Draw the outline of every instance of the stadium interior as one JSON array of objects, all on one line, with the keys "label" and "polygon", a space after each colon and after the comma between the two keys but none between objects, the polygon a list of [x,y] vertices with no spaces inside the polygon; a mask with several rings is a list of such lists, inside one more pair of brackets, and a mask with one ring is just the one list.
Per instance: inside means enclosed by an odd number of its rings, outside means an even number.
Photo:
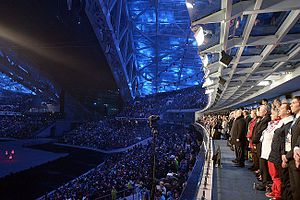
[{"label": "stadium interior", "polygon": [[30,199],[47,200],[225,200],[233,199],[246,200],[254,199],[291,200],[300,200],[300,0],[294,0],[25,0],[0,0],[0,200]]}]

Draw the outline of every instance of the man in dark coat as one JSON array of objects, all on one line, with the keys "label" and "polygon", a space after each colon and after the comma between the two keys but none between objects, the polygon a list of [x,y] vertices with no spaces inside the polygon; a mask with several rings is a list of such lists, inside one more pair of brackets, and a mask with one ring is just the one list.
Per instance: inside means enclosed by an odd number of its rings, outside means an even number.
[{"label": "man in dark coat", "polygon": [[233,125],[232,130],[232,139],[234,143],[236,148],[237,164],[238,167],[243,167],[245,166],[244,161],[245,163],[244,148],[245,150],[246,136],[246,123],[244,118],[242,114],[242,110],[238,110],[235,112],[235,116],[236,118]]},{"label": "man in dark coat", "polygon": [[[296,163],[294,159],[294,151],[298,152],[297,151],[297,148],[299,148],[299,144],[300,132],[300,96],[297,96],[292,99],[291,107],[292,111],[295,115],[295,117],[293,121],[286,137],[285,144],[285,150],[286,154],[282,156],[283,166],[288,165],[290,181],[293,200],[297,200],[300,199],[300,169],[296,167]],[[297,156],[296,159],[297,161]]]},{"label": "man in dark coat", "polygon": [[282,161],[281,156],[283,152],[284,154],[285,148],[285,138],[289,128],[291,125],[294,117],[292,116],[292,112],[289,104],[285,103],[283,103],[279,108],[279,115],[281,118],[280,124],[281,122],[282,126],[274,131],[274,134],[271,146],[271,150],[268,161],[274,164],[275,168],[275,174],[278,174],[280,178],[280,181],[273,181],[273,186],[275,183],[275,188],[277,189],[281,196],[281,200],[287,200],[292,199],[292,195],[290,189],[290,185],[288,169],[281,166]]},{"label": "man in dark coat", "polygon": [[[243,110],[243,115],[245,120],[246,126],[246,137],[247,135],[249,126],[249,122],[250,123],[252,119],[248,110]],[[246,142],[244,146],[245,146],[245,156],[248,160],[249,147],[248,149],[249,145],[249,141],[247,139]]]},{"label": "man in dark coat", "polygon": [[246,132],[248,130],[248,126],[250,122],[252,119],[248,110],[244,110],[243,113],[244,118],[246,123]]}]

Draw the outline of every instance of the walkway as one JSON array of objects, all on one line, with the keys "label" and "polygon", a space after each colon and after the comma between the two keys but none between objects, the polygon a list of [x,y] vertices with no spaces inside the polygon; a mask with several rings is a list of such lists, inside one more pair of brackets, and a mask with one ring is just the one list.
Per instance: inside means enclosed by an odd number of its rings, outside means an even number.
[{"label": "walkway", "polygon": [[253,189],[253,184],[256,178],[252,172],[247,169],[251,164],[251,163],[246,162],[246,168],[241,168],[235,167],[232,161],[235,157],[234,152],[230,150],[230,149],[227,145],[227,141],[223,140],[214,140],[214,146],[216,150],[219,144],[221,149],[222,155],[222,168],[214,168],[214,180],[213,185],[214,189],[213,194],[213,200],[232,200],[230,199],[239,200],[264,200],[268,199],[264,194],[264,192],[258,191]]}]

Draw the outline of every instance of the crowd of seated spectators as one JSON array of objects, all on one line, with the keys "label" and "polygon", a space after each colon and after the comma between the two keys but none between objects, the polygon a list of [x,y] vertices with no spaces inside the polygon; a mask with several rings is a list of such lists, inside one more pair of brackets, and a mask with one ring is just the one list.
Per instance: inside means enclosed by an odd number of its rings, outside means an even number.
[{"label": "crowd of seated spectators", "polygon": [[134,144],[138,142],[151,136],[150,130],[148,126],[146,121],[137,120],[119,119],[107,119],[103,120],[83,123],[79,127],[64,135],[60,140],[60,142],[65,143],[99,149],[113,149],[126,147]]},{"label": "crowd of seated spectators", "polygon": [[23,139],[30,138],[34,137],[36,132],[49,125],[54,122],[54,121],[60,117],[58,114],[48,113],[42,113],[40,114],[31,114],[9,115],[0,115],[0,127],[1,125],[0,133],[0,137],[7,137]]},{"label": "crowd of seated spectators", "polygon": [[0,89],[0,112],[16,112],[23,113],[29,110],[32,100],[32,98],[27,94],[16,93],[8,91],[6,91],[2,89]]},{"label": "crowd of seated spectators", "polygon": [[[132,193],[117,193],[121,191],[137,187],[145,188],[145,190],[150,190],[152,181],[152,143],[150,140],[148,144],[136,146],[126,152],[116,154],[111,157],[102,165],[100,165],[86,174],[70,182],[56,190],[51,194],[44,197],[46,199],[94,199],[108,195],[113,199],[119,198],[122,195],[129,195]],[[183,126],[160,125],[158,129],[159,131],[157,140],[156,157],[157,155],[156,167],[157,171],[156,176],[156,199],[178,199],[185,185],[187,178],[193,167],[202,141],[197,141],[194,136],[187,131]]]},{"label": "crowd of seated spectators", "polygon": [[151,136],[149,127],[147,126],[146,122],[139,119],[131,119],[134,118],[147,118],[151,115],[159,115],[169,109],[203,108],[206,102],[205,97],[198,86],[182,90],[169,93],[155,94],[135,101],[133,105],[128,105],[119,115],[118,119],[107,119],[99,121],[87,122],[65,135],[60,140],[60,142],[75,145],[90,147],[98,149],[113,149],[126,147],[136,143],[146,138]]},{"label": "crowd of seated spectators", "polygon": [[275,99],[270,105],[265,98],[257,108],[250,110],[242,109],[237,109],[226,115],[211,114],[211,115],[202,116],[198,121],[204,124],[209,131],[212,137],[216,139],[225,138],[229,138],[229,143],[233,151],[235,151],[236,158],[233,161],[237,167],[245,167],[245,160],[247,159],[254,163],[248,169],[252,171],[256,175],[257,179],[255,186],[256,190],[266,191],[265,196],[273,200],[296,200],[300,199],[300,96],[296,96],[291,99],[282,101]]},{"label": "crowd of seated spectators", "polygon": [[127,105],[124,109],[118,116],[135,117],[139,117],[143,118],[154,114],[157,115],[162,114],[166,111],[172,109],[202,109],[207,103],[206,97],[202,88],[198,86],[193,87],[180,90],[171,92],[161,93],[150,95],[140,99],[136,99],[133,105]]}]

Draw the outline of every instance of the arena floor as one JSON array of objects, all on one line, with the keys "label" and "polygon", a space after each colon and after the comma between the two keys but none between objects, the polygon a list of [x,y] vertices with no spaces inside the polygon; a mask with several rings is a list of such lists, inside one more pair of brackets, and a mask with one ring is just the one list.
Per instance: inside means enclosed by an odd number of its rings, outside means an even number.
[{"label": "arena floor", "polygon": [[[14,173],[22,171],[57,159],[69,155],[66,153],[56,153],[35,149],[24,147],[34,141],[32,140],[15,140],[17,141],[10,140],[4,141],[6,140],[1,140],[0,147],[0,178],[8,175]],[[37,143],[42,144],[49,141],[45,140],[41,140],[33,142]],[[14,154],[11,160],[8,158],[12,150],[14,150]],[[9,155],[4,155],[7,150]]]},{"label": "arena floor", "polygon": [[[40,141],[34,140],[32,141],[25,140],[21,141],[1,141],[0,144],[0,199],[35,199],[53,190],[86,172],[93,168],[105,160],[106,155],[98,152],[55,145],[42,140]],[[12,160],[9,160],[5,154],[6,150],[10,151],[14,149],[15,153]],[[29,147],[28,145],[34,145]]]}]

